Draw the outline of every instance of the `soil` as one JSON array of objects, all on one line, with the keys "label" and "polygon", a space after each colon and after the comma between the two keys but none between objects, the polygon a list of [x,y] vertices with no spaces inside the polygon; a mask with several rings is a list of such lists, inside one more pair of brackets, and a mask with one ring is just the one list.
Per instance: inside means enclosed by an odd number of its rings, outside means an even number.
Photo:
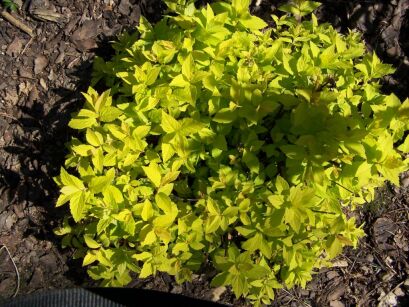
[{"label": "soil", "polygon": [[[18,295],[54,288],[91,287],[97,285],[87,277],[80,261],[72,260],[73,250],[60,248],[60,240],[51,231],[60,223],[66,211],[53,208],[59,192],[52,178],[58,174],[66,153],[64,143],[69,140],[72,132],[67,127],[70,115],[83,104],[80,92],[85,90],[89,84],[94,55],[109,57],[112,52],[109,43],[122,31],[134,28],[142,14],[153,22],[161,18],[165,6],[158,0],[13,0],[21,8],[12,16],[33,29],[35,37],[31,37],[4,19],[0,17],[0,246],[8,247],[0,249],[0,298],[10,298],[16,290],[17,282],[12,260],[18,269],[20,278]],[[358,222],[365,223],[366,236],[356,250],[346,249],[331,268],[321,270],[305,289],[280,290],[272,306],[403,306],[409,303],[409,230],[407,221],[409,217],[409,179],[403,174],[401,189],[388,184],[379,191],[376,201],[357,211]],[[403,99],[409,96],[409,0],[380,1],[322,0],[323,4],[317,13],[320,20],[330,22],[342,33],[354,28],[363,33],[368,49],[376,51],[383,61],[393,64],[397,69],[396,73],[383,80],[384,91],[393,92]],[[229,305],[246,306],[245,300],[236,300],[228,288],[211,289],[209,283],[210,270],[203,270],[191,282],[178,286],[171,277],[164,274],[144,280],[135,279],[130,287],[155,289],[218,301]],[[252,3],[252,12],[268,20],[279,4],[286,1],[258,0]]]}]

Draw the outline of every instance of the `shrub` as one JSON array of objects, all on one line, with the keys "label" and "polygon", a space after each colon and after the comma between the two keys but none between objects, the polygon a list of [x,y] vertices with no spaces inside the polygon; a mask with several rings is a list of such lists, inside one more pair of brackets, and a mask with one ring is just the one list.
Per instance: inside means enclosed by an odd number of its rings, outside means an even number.
[{"label": "shrub", "polygon": [[219,272],[212,280],[212,285],[230,285],[237,296],[245,296],[256,304],[267,303],[275,297],[273,289],[298,285],[305,286],[316,269],[325,266],[347,246],[355,246],[364,233],[347,214],[358,205],[373,199],[375,190],[387,180],[398,186],[400,172],[407,169],[408,161],[401,158],[409,149],[409,140],[404,134],[408,128],[409,100],[401,103],[397,97],[380,93],[379,78],[394,71],[389,65],[382,64],[376,55],[366,52],[360,35],[352,31],[344,37],[327,24],[319,25],[315,16],[305,19],[317,6],[316,2],[302,1],[282,7],[287,14],[281,17],[273,16],[273,28],[248,12],[249,0],[234,0],[230,3],[217,2],[200,9],[185,0],[169,1],[170,14],[153,26],[142,17],[137,34],[125,34],[113,45],[117,53],[109,62],[96,58],[93,84],[104,84],[110,89],[99,95],[92,87],[85,94],[85,105],[68,125],[80,131],[80,138],[72,138],[65,166],[56,180],[61,188],[58,206],[68,202],[74,223],[67,218],[56,234],[64,235],[63,246],[74,246],[92,278],[101,280],[104,286],[121,286],[130,283],[132,271],[144,278],[159,271],[174,275],[178,283],[190,280],[192,272],[199,270],[204,263],[211,263]]}]

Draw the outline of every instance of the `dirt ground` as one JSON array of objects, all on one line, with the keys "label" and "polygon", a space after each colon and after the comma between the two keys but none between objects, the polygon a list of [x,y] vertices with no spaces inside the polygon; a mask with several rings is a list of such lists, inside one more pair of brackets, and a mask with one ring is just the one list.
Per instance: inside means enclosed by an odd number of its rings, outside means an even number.
[{"label": "dirt ground", "polygon": [[[80,261],[72,260],[72,250],[61,250],[59,237],[54,236],[52,229],[57,226],[65,212],[53,207],[59,191],[51,178],[58,174],[66,153],[64,143],[69,140],[71,131],[67,127],[70,115],[83,104],[80,92],[86,89],[89,83],[94,55],[109,57],[112,52],[109,42],[120,32],[135,27],[141,14],[153,22],[161,18],[164,6],[159,0],[15,0],[20,9],[13,17],[33,30],[32,37],[0,16],[0,301],[12,296],[17,286],[16,275],[8,250],[19,272],[20,278],[18,295],[54,288],[97,285],[87,277]],[[377,200],[356,212],[367,234],[357,250],[346,249],[331,268],[321,270],[305,289],[280,290],[273,306],[409,306],[409,178],[402,174],[402,188],[387,185],[378,192]],[[342,33],[355,28],[363,33],[368,49],[376,51],[383,61],[391,63],[397,68],[397,72],[383,81],[384,91],[397,93],[400,98],[409,97],[409,0],[322,0],[323,4],[317,13],[320,20],[330,22]],[[209,285],[209,271],[205,269],[196,275],[193,281],[180,286],[175,283],[173,278],[163,274],[144,280],[135,280],[129,287],[154,289],[208,299],[236,306],[246,306],[246,301],[235,299],[228,288],[211,289]],[[286,1],[254,0],[252,6],[252,12],[268,20],[279,4]]]}]

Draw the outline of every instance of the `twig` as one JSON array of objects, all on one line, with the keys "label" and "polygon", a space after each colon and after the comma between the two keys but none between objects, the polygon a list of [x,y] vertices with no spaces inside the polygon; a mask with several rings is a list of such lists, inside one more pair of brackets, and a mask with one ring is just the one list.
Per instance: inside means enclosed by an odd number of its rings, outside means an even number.
[{"label": "twig", "polygon": [[16,119],[15,117],[3,112],[0,112],[0,116],[1,116],[12,119],[16,121],[18,121],[17,117]]},{"label": "twig", "polygon": [[9,250],[6,245],[3,245],[0,249],[0,254],[2,250],[5,249],[8,254],[11,261],[14,267],[16,275],[17,282],[15,291],[12,297],[16,297],[19,291],[20,287],[20,276],[16,263],[15,263],[11,254]]},{"label": "twig", "polygon": [[[20,55],[23,55],[27,49],[31,44],[33,40],[33,35],[25,46]],[[34,80],[33,77],[32,79]]]},{"label": "twig", "polygon": [[15,26],[26,33],[33,37],[35,36],[33,30],[28,26],[24,24],[20,21],[7,12],[3,10],[0,13],[1,16]]}]

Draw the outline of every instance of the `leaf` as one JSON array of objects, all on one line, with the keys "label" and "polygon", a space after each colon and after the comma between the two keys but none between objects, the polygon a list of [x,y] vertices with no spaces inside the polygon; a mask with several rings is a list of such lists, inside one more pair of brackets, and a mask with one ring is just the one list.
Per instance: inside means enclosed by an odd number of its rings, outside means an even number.
[{"label": "leaf", "polygon": [[59,207],[63,205],[69,201],[74,197],[78,197],[78,195],[82,192],[80,191],[70,194],[61,194],[58,198],[56,203],[56,207]]},{"label": "leaf", "polygon": [[250,170],[253,173],[257,174],[259,173],[260,167],[259,161],[256,155],[251,152],[247,151],[249,150],[244,150],[243,157],[243,161]]},{"label": "leaf", "polygon": [[103,143],[103,136],[98,132],[94,132],[93,130],[89,129],[87,129],[86,134],[86,139],[89,144],[93,146],[98,147],[102,145]]},{"label": "leaf", "polygon": [[191,118],[187,118],[182,120],[182,123],[180,128],[179,131],[182,135],[187,136],[197,133],[199,133],[202,129],[206,127],[206,124],[200,122],[192,119]]},{"label": "leaf", "polygon": [[90,156],[94,148],[93,146],[84,144],[80,144],[82,145],[77,145],[72,147],[73,151],[79,155],[85,157]]},{"label": "leaf", "polygon": [[205,233],[209,234],[212,233],[216,232],[219,228],[221,224],[221,220],[220,216],[218,216],[212,215],[211,217],[210,215],[206,221],[205,228]]},{"label": "leaf", "polygon": [[145,200],[142,211],[141,216],[144,221],[148,221],[149,220],[153,217],[154,213],[153,207],[151,202],[149,200]]},{"label": "leaf", "polygon": [[91,179],[89,186],[89,188],[92,192],[96,194],[101,192],[110,185],[114,178],[115,174],[115,170],[112,168],[108,170],[105,176],[97,176]]},{"label": "leaf", "polygon": [[121,116],[123,112],[117,108],[115,107],[109,106],[103,108],[100,113],[100,117],[99,117],[102,122],[111,122],[119,118],[119,116]]},{"label": "leaf", "polygon": [[155,186],[155,187],[159,187],[161,185],[161,181],[162,177],[161,174],[160,169],[157,164],[152,162],[153,163],[150,163],[148,167],[142,166],[144,167],[142,167],[146,175]]},{"label": "leaf", "polygon": [[74,186],[81,190],[85,188],[83,183],[81,180],[74,176],[69,174],[64,168],[61,168],[60,173],[61,182],[65,185],[70,186]]},{"label": "leaf", "polygon": [[302,1],[300,6],[300,10],[301,14],[299,15],[303,16],[307,15],[311,13],[320,6],[321,6],[321,3],[312,1]]},{"label": "leaf", "polygon": [[155,201],[157,205],[165,214],[169,214],[172,213],[172,203],[169,197],[163,193],[157,193],[159,194],[155,195]]},{"label": "leaf", "polygon": [[269,25],[260,18],[256,16],[253,16],[249,14],[245,17],[247,18],[242,18],[240,19],[240,23],[247,28],[251,30],[260,30],[267,27]]},{"label": "leaf", "polygon": [[153,267],[152,263],[148,262],[145,262],[142,267],[141,271],[139,275],[139,278],[145,278],[153,274]]},{"label": "leaf", "polygon": [[91,264],[98,260],[97,256],[92,253],[92,251],[88,251],[83,260],[82,266],[86,266]]},{"label": "leaf", "polygon": [[96,151],[95,150],[91,159],[97,173],[102,173],[103,169],[103,165],[104,157],[102,148],[98,148]]},{"label": "leaf", "polygon": [[244,249],[252,252],[257,250],[260,249],[262,244],[263,238],[262,234],[261,234],[257,232],[255,235],[246,241],[242,243],[242,248]]},{"label": "leaf", "polygon": [[69,123],[68,122],[68,126],[74,129],[80,130],[92,127],[93,126],[96,124],[96,119],[94,118],[87,117],[83,117],[81,118],[77,118],[71,119]]},{"label": "leaf", "polygon": [[84,235],[84,240],[87,246],[92,249],[96,249],[100,248],[100,244],[94,240],[94,239],[90,237],[92,236],[86,235]]},{"label": "leaf", "polygon": [[289,185],[285,179],[280,176],[277,176],[276,179],[275,187],[276,187],[278,193],[281,194],[282,194],[282,192],[287,190],[289,189]]},{"label": "leaf", "polygon": [[178,177],[180,173],[180,171],[169,171],[163,178],[162,176],[161,182],[161,186],[164,186],[176,180]]},{"label": "leaf", "polygon": [[216,113],[212,120],[218,123],[228,124],[233,122],[237,117],[237,113],[235,110],[233,111],[228,108],[223,108]]},{"label": "leaf", "polygon": [[124,134],[120,127],[116,125],[112,124],[106,124],[105,127],[107,127],[110,133],[116,138],[120,140],[122,140],[126,138],[126,134]]},{"label": "leaf", "polygon": [[79,222],[81,219],[85,217],[85,193],[81,192],[72,197],[70,201],[70,210],[71,214],[73,217],[75,222]]},{"label": "leaf", "polygon": [[153,67],[148,71],[147,76],[145,83],[148,86],[153,85],[156,80],[158,77],[161,70],[161,68],[159,67]]},{"label": "leaf", "polygon": [[250,0],[232,0],[232,6],[233,8],[237,13],[239,15],[243,14],[244,12],[248,12],[250,4]]},{"label": "leaf", "polygon": [[172,80],[169,84],[169,86],[176,87],[181,87],[183,88],[190,85],[190,84],[182,74],[178,75],[174,78]]},{"label": "leaf", "polygon": [[161,122],[161,126],[163,130],[167,133],[172,133],[177,131],[181,128],[181,124],[175,119],[171,116],[163,111],[162,110]]},{"label": "leaf", "polygon": [[189,81],[191,81],[193,79],[195,71],[195,65],[193,57],[191,53],[186,57],[182,65],[182,75]]},{"label": "leaf", "polygon": [[162,156],[163,162],[167,162],[175,153],[174,149],[173,149],[172,145],[166,143],[162,143],[161,147],[162,151]]}]

